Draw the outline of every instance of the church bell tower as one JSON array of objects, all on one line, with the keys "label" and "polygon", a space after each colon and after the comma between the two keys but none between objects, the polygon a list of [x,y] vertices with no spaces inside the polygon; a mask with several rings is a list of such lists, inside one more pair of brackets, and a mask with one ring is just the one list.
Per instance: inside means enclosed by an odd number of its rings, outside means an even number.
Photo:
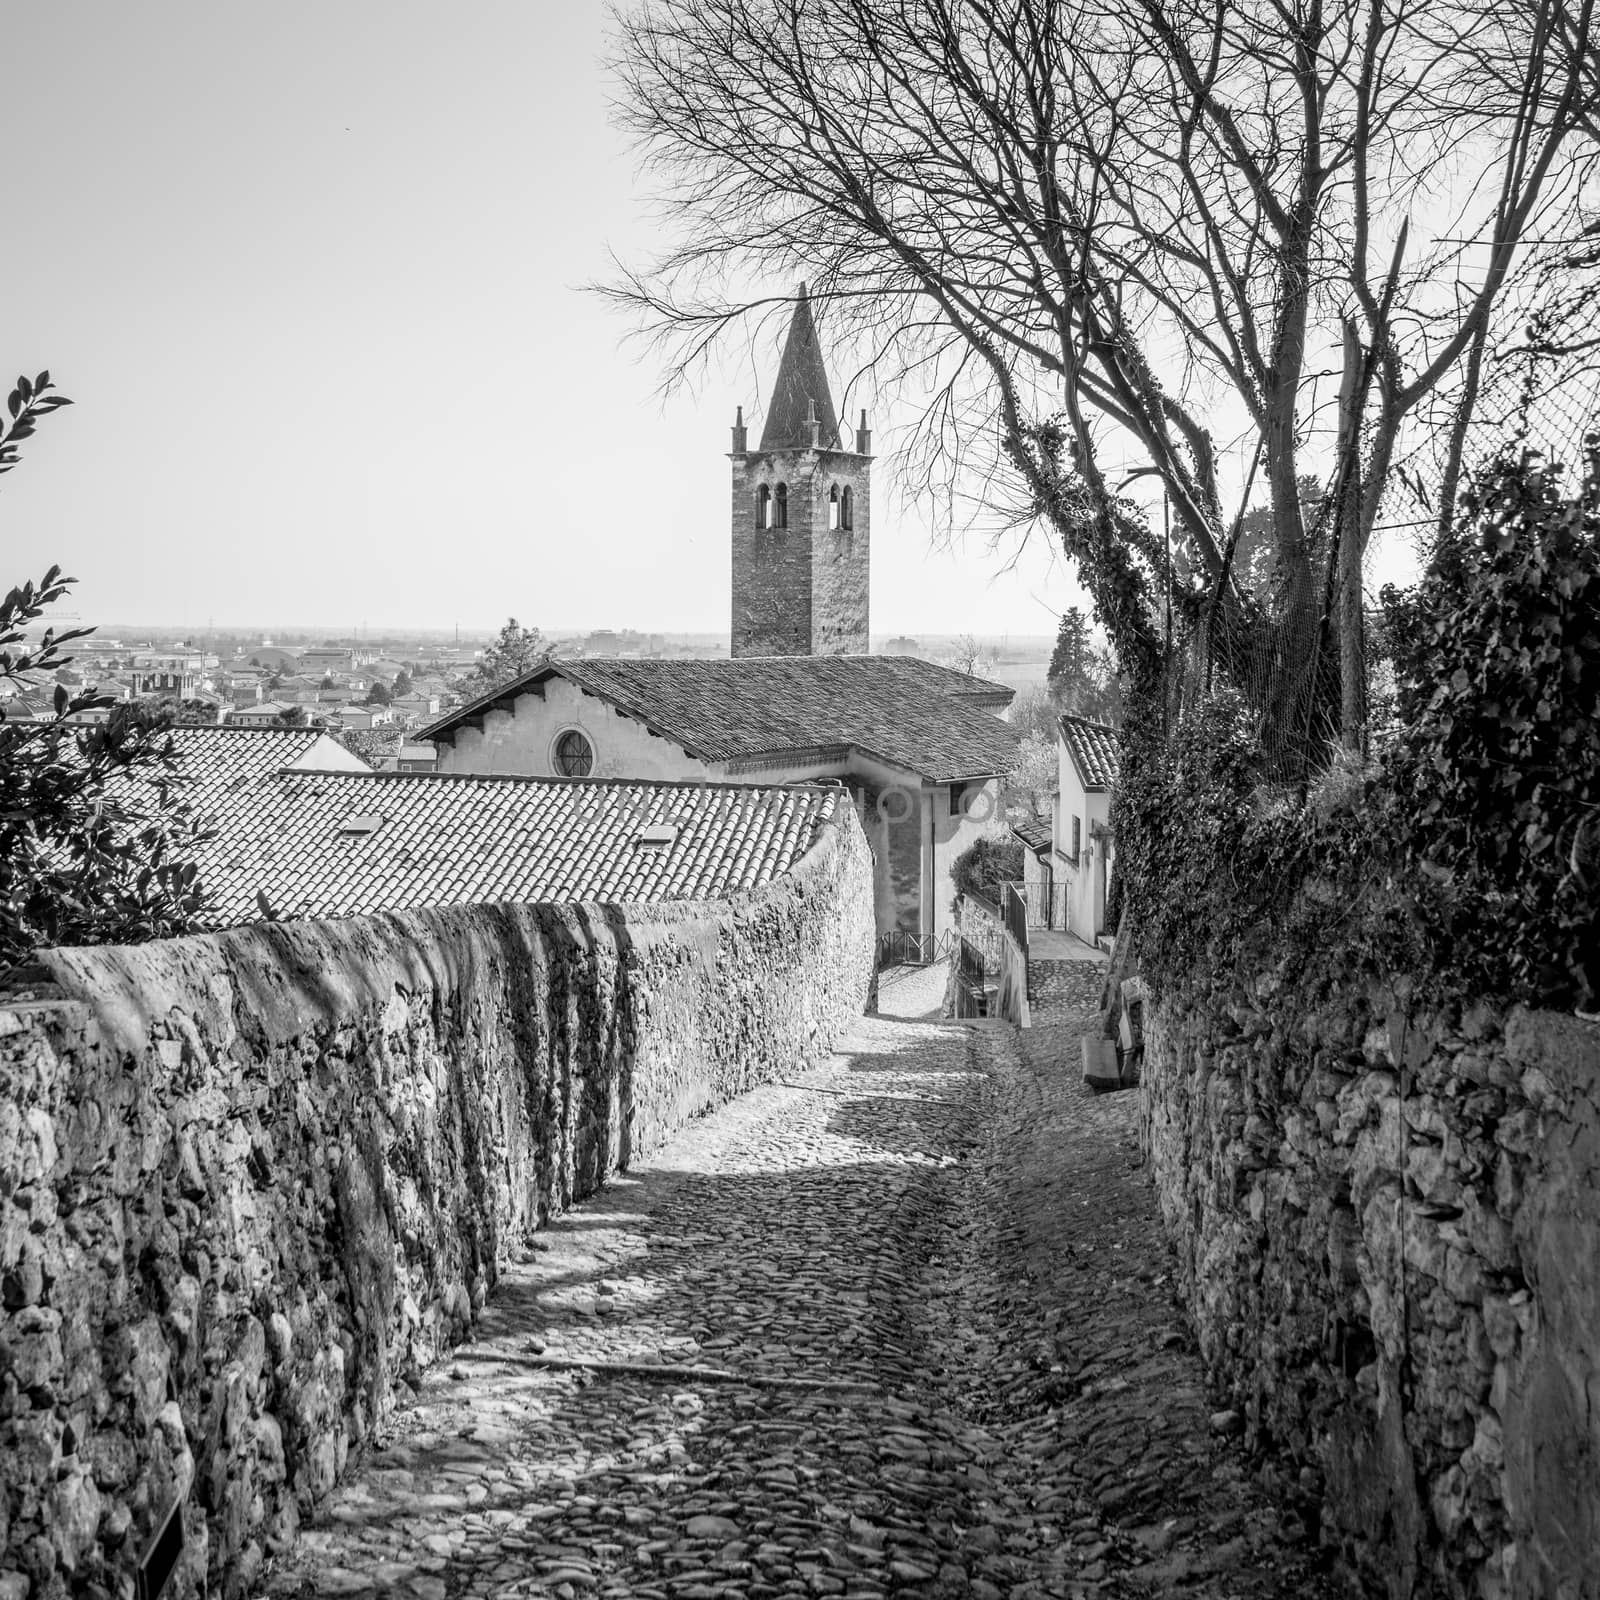
[{"label": "church bell tower", "polygon": [[806,285],[800,286],[758,448],[750,450],[741,406],[732,430],[732,584],[731,653],[733,657],[868,653],[871,437],[864,410],[850,450],[846,448],[830,393],[819,339]]}]

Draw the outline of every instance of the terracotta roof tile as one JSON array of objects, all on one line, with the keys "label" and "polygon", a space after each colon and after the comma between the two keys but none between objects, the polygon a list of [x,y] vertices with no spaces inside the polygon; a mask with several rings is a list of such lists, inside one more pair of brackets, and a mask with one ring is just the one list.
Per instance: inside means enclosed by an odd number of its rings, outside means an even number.
[{"label": "terracotta roof tile", "polygon": [[1047,821],[1031,818],[1027,818],[1019,822],[1011,824],[1011,832],[1028,848],[1037,853],[1048,851],[1052,844],[1051,826]]},{"label": "terracotta roof tile", "polygon": [[[253,785],[218,814],[218,834],[196,855],[213,927],[259,918],[258,890],[279,917],[355,915],[378,910],[497,900],[543,901],[710,898],[758,886],[789,870],[813,843],[819,826],[849,802],[843,790],[829,787],[754,788],[734,785],[660,784],[493,777],[296,772]],[[639,843],[644,827],[671,820],[677,826],[672,844],[654,848]],[[381,818],[375,828],[343,831],[349,820]]]},{"label": "terracotta roof tile", "polygon": [[1120,770],[1120,732],[1114,728],[1071,715],[1062,715],[1059,720],[1060,729],[1085,791],[1104,791],[1114,786]]}]

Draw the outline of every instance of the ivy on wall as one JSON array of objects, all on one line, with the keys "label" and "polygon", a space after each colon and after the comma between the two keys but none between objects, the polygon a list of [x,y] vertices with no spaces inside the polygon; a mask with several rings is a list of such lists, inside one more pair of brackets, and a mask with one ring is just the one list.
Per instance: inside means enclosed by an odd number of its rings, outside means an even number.
[{"label": "ivy on wall", "polygon": [[1225,692],[1189,710],[1166,739],[1149,729],[1129,734],[1114,814],[1123,884],[1142,963],[1156,981],[1235,961],[1258,943],[1286,955],[1337,938],[1354,963],[1403,964],[1442,991],[1501,996],[1549,1006],[1600,1006],[1600,534],[1600,440],[1570,493],[1560,474],[1531,457],[1499,463],[1481,477],[1471,497],[1470,534],[1440,552],[1415,592],[1384,592],[1385,620],[1396,676],[1395,717],[1372,767],[1333,769],[1302,792],[1261,783],[1262,758],[1245,703]]}]

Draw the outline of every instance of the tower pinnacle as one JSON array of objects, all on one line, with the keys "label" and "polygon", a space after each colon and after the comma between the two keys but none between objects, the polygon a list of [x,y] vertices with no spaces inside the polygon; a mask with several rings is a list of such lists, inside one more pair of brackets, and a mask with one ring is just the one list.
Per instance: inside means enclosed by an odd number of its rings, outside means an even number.
[{"label": "tower pinnacle", "polygon": [[[761,451],[788,448],[838,448],[839,424],[829,389],[819,338],[806,284],[800,284],[760,442]],[[813,419],[821,425],[814,434],[809,424]]]}]

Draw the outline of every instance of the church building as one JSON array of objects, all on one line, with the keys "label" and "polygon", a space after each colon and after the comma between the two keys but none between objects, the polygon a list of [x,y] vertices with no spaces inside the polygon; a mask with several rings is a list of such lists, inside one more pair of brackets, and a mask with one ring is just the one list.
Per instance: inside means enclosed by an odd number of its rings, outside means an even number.
[{"label": "church building", "polygon": [[952,926],[950,864],[976,837],[1003,831],[999,780],[1017,760],[1018,735],[1002,717],[1014,694],[1008,687],[904,655],[872,656],[868,639],[870,440],[864,413],[850,450],[842,447],[810,298],[801,286],[758,449],[749,450],[742,410],[732,432],[732,660],[687,660],[550,656],[527,673],[452,711],[418,735],[436,744],[440,774],[760,784],[838,784],[850,792],[873,851],[878,930],[938,935]]}]

